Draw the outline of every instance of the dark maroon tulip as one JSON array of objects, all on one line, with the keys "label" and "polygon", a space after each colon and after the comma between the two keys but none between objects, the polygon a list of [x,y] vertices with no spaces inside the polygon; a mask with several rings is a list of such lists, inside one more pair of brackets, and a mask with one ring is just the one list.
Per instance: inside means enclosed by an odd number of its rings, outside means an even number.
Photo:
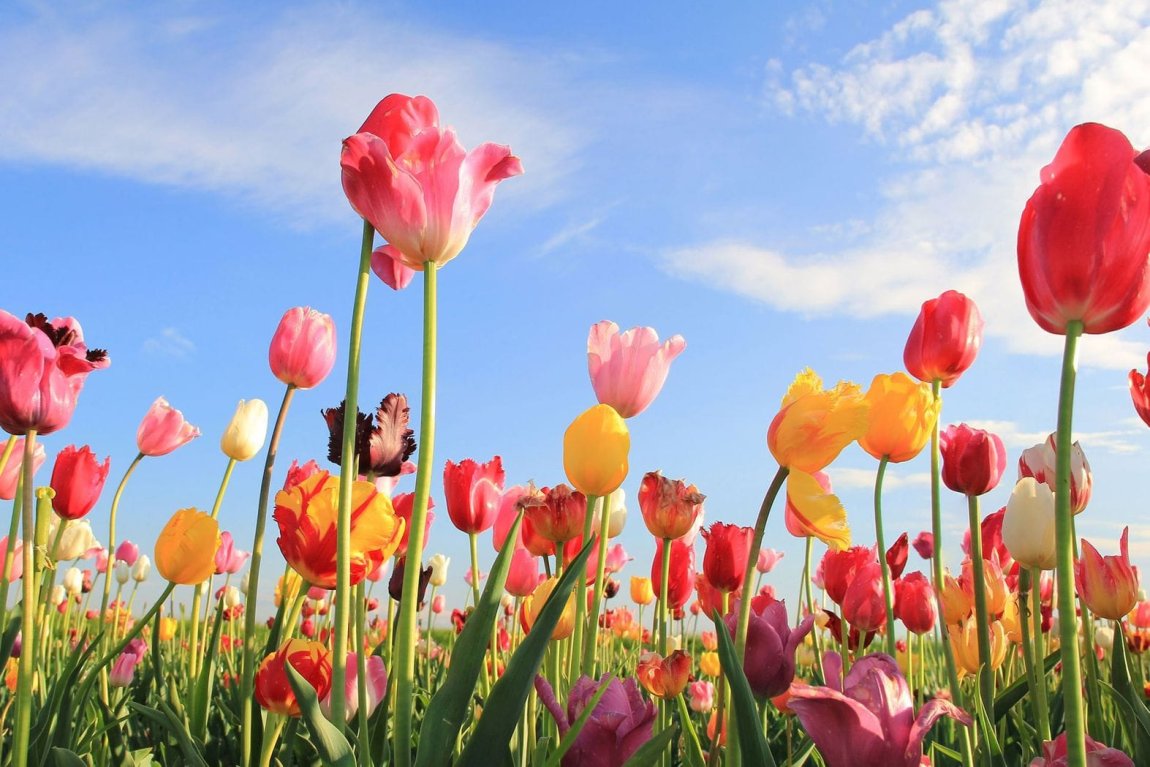
[{"label": "dark maroon tulip", "polygon": [[[761,699],[777,696],[788,690],[793,682],[795,673],[795,652],[798,646],[813,627],[814,617],[809,615],[794,629],[790,627],[785,603],[769,596],[761,595],[752,598],[750,622],[748,626],[744,667],[752,692]],[[737,630],[738,612],[734,607],[724,620],[733,638]]]}]

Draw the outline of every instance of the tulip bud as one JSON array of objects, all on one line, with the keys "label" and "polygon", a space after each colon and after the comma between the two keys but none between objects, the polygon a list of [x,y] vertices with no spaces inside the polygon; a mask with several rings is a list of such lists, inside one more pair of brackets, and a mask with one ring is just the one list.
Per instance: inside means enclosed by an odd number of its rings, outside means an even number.
[{"label": "tulip bud", "polygon": [[272,372],[281,382],[303,389],[313,388],[323,381],[331,371],[335,363],[336,351],[335,325],[331,317],[308,307],[295,307],[285,312],[273,336],[269,351],[269,361]]},{"label": "tulip bud", "polygon": [[139,557],[139,546],[128,540],[125,540],[116,548],[115,559],[118,562],[122,561],[129,566],[133,565]]},{"label": "tulip bud", "polygon": [[703,569],[708,581],[716,588],[725,592],[733,592],[742,587],[754,532],[752,528],[716,522],[708,529],[703,530],[703,535],[706,542]]},{"label": "tulip bud", "polygon": [[76,521],[60,522],[66,525],[63,532],[59,537],[55,552],[57,561],[61,562],[75,560],[87,556],[89,551],[100,546],[93,535],[90,521],[87,519]]},{"label": "tulip bud", "polygon": [[65,602],[67,598],[67,593],[63,585],[57,584],[52,587],[50,594],[50,603],[54,606],[58,606]]},{"label": "tulip bud", "polygon": [[973,364],[980,348],[982,337],[983,321],[975,303],[962,293],[949,289],[938,297],[924,302],[904,349],[904,363],[908,371],[921,381],[929,383],[939,379],[942,388],[949,388]]},{"label": "tulip bud", "polygon": [[83,581],[83,574],[79,568],[72,566],[64,574],[62,581],[63,586],[66,592],[70,595],[77,595],[81,593]]},{"label": "tulip bud", "polygon": [[114,567],[114,578],[121,587],[126,584],[130,578],[130,569],[126,561],[117,560]]},{"label": "tulip bud", "polygon": [[184,585],[195,585],[201,583],[215,573],[215,555],[220,542],[218,522],[209,515],[193,508],[178,510],[161,532],[155,546],[156,566],[161,576],[173,583]]},{"label": "tulip bud", "polygon": [[429,559],[429,565],[432,570],[429,583],[434,587],[441,587],[445,585],[447,581],[450,559],[442,554],[436,554]]},{"label": "tulip bud", "polygon": [[268,424],[268,407],[261,399],[240,400],[233,416],[222,435],[220,445],[225,455],[236,461],[247,461],[259,452],[265,441]]},{"label": "tulip bud", "polygon": [[131,578],[138,583],[142,583],[146,581],[150,573],[151,565],[151,559],[146,555],[141,555],[131,569]]},{"label": "tulip bud", "polygon": [[110,469],[110,458],[106,458],[102,464],[97,459],[93,452],[86,446],[79,448],[69,445],[62,450],[57,456],[52,475],[51,484],[56,493],[52,500],[52,507],[62,519],[80,519],[87,515],[98,501]]},{"label": "tulip bud", "polygon": [[[532,594],[524,599],[521,608],[521,622],[525,631],[529,632],[537,619],[539,614],[558,582],[558,578],[552,577],[540,583]],[[571,592],[561,616],[552,633],[551,639],[556,640],[565,639],[573,634],[575,619],[575,593]]]},{"label": "tulip bud", "polygon": [[690,675],[691,657],[680,650],[675,650],[665,658],[654,652],[646,652],[639,659],[635,673],[641,686],[654,696],[666,700],[674,700],[686,687]]},{"label": "tulip bud", "polygon": [[1025,477],[1017,482],[1007,503],[1002,525],[1002,538],[1012,557],[1025,567],[1052,570],[1055,566],[1057,557],[1055,531],[1055,498],[1050,488],[1031,477]]},{"label": "tulip bud", "polygon": [[437,594],[432,601],[432,612],[435,614],[442,614],[446,605],[446,597],[442,594]]},{"label": "tulip bud", "polygon": [[711,682],[704,680],[693,682],[688,684],[689,705],[692,711],[699,713],[709,713],[714,707],[715,688]]},{"label": "tulip bud", "polygon": [[568,479],[574,487],[585,495],[602,497],[607,496],[620,487],[628,472],[628,456],[630,445],[629,431],[624,420],[610,405],[601,404],[588,409],[574,420],[564,434],[563,447],[564,468]]},{"label": "tulip bud", "polygon": [[170,453],[200,435],[200,430],[186,421],[181,411],[172,407],[164,397],[160,397],[155,400],[142,420],[137,432],[137,445],[140,453],[147,456],[162,456]]}]

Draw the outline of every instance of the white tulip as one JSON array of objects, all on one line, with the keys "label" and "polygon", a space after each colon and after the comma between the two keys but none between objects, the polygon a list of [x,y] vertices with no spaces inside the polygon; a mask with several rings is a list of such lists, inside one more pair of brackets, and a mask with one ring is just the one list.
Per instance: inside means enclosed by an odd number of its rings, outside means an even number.
[{"label": "white tulip", "polygon": [[263,446],[266,436],[268,424],[268,407],[261,399],[239,400],[236,411],[221,437],[221,449],[228,457],[238,461],[247,461],[256,455]]},{"label": "white tulip", "polygon": [[76,595],[82,593],[83,581],[83,575],[81,570],[74,566],[68,569],[65,573],[62,580],[63,587],[68,595]]},{"label": "white tulip", "polygon": [[75,560],[85,556],[89,550],[101,547],[99,543],[94,537],[89,519],[70,521],[59,538],[59,543],[56,549],[56,559],[61,562]]},{"label": "white tulip", "polygon": [[147,580],[151,567],[150,558],[146,555],[141,555],[137,560],[131,571],[131,578],[138,583],[142,583]]},{"label": "white tulip", "polygon": [[450,558],[440,554],[436,554],[429,559],[429,565],[432,570],[430,578],[430,585],[438,588],[444,586],[447,581]]},{"label": "white tulip", "polygon": [[1054,494],[1047,485],[1031,477],[1026,477],[1018,481],[1007,503],[1002,525],[1002,539],[1012,556],[1024,566],[1046,570],[1053,569],[1056,563]]},{"label": "white tulip", "polygon": [[130,569],[126,562],[121,560],[117,560],[114,567],[114,576],[117,583],[121,586],[125,585],[130,580]]}]

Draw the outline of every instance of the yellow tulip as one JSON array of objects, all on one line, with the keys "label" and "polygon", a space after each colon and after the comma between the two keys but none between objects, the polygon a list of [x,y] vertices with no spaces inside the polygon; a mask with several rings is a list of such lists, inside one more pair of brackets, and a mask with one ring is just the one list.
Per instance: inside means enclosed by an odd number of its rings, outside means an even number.
[{"label": "yellow tulip", "polygon": [[[521,608],[523,612],[523,620],[526,630],[530,631],[551,594],[558,582],[558,577],[551,577],[540,583],[532,594],[525,598]],[[552,640],[561,640],[571,636],[574,630],[576,606],[575,599],[575,592],[583,593],[581,589],[576,589],[571,593],[561,616],[551,636]]]},{"label": "yellow tulip", "polygon": [[178,627],[178,620],[170,617],[161,617],[159,629],[159,641],[168,641],[174,638]]},{"label": "yellow tulip", "polygon": [[948,625],[961,623],[969,617],[973,609],[973,595],[966,590],[960,581],[947,573],[944,577],[944,585],[942,590],[941,599],[943,614],[943,619]]},{"label": "yellow tulip", "polygon": [[[981,664],[978,645],[976,620],[972,619],[961,625],[953,625],[949,627],[949,637],[960,678],[968,674],[973,675],[978,674]],[[990,666],[992,670],[997,670],[1004,661],[1009,644],[1004,627],[999,621],[993,621],[990,628],[991,650]]]},{"label": "yellow tulip", "polygon": [[797,535],[816,537],[833,549],[840,551],[850,547],[851,535],[844,508],[838,497],[832,493],[828,493],[813,475],[800,471],[792,471],[788,477],[786,490],[787,498],[786,516],[788,530]]},{"label": "yellow tulip", "polygon": [[656,597],[653,590],[653,585],[651,579],[647,577],[637,576],[632,576],[630,580],[630,593],[632,601],[639,605],[645,606],[654,602]]},{"label": "yellow tulip", "polygon": [[172,583],[184,585],[195,585],[203,582],[215,573],[215,555],[220,543],[219,524],[208,514],[193,508],[187,508],[176,511],[160,534],[155,545],[155,565],[161,576]]},{"label": "yellow tulip", "polygon": [[720,676],[721,672],[721,663],[717,652],[703,652],[699,658],[700,669],[702,674],[716,678]]},{"label": "yellow tulip", "polygon": [[917,382],[902,372],[891,375],[882,374],[875,376],[864,400],[870,405],[870,417],[868,429],[858,440],[861,447],[876,459],[886,457],[892,463],[906,462],[918,455],[929,440],[941,406],[941,401],[934,398],[930,384]]},{"label": "yellow tulip", "polygon": [[867,432],[869,404],[865,402],[859,385],[842,381],[832,389],[824,390],[820,377],[808,368],[799,373],[783,398],[781,408],[769,427],[767,438],[769,449],[780,465],[791,469],[809,473],[820,471],[832,462],[846,446]]},{"label": "yellow tulip", "polygon": [[629,431],[623,418],[610,405],[600,404],[585,411],[574,420],[564,434],[563,450],[564,468],[569,481],[578,490],[588,496],[605,497],[620,487],[628,473]]}]

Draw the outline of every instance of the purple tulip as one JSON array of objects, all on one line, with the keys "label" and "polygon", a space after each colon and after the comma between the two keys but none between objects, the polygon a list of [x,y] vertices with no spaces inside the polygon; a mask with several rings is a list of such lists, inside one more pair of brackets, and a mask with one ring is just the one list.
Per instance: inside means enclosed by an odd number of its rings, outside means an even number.
[{"label": "purple tulip", "polygon": [[[747,633],[744,669],[752,691],[759,699],[777,696],[789,690],[795,674],[795,653],[798,646],[812,629],[814,620],[813,616],[808,616],[794,630],[790,628],[785,603],[765,595],[753,597],[751,614]],[[738,610],[734,608],[725,620],[732,637],[736,633]]]},{"label": "purple tulip", "polygon": [[[607,689],[571,747],[561,760],[562,767],[621,767],[645,743],[651,738],[657,711],[653,703],[644,699],[635,680],[631,678],[621,681],[617,678],[611,678]],[[565,735],[602,684],[582,675],[569,691],[566,715],[562,710],[549,683],[542,676],[536,676],[535,687],[540,699],[557,722],[561,737]]]},{"label": "purple tulip", "polygon": [[927,703],[915,718],[914,702],[906,681],[893,658],[884,654],[869,655],[857,661],[848,672],[841,688],[836,684],[841,675],[841,660],[836,653],[827,653],[823,664],[831,687],[793,686],[788,704],[818,748],[828,767],[917,767],[921,764],[923,739],[935,721],[942,716],[950,716],[965,725],[971,725],[971,717],[948,701],[937,698]]}]

